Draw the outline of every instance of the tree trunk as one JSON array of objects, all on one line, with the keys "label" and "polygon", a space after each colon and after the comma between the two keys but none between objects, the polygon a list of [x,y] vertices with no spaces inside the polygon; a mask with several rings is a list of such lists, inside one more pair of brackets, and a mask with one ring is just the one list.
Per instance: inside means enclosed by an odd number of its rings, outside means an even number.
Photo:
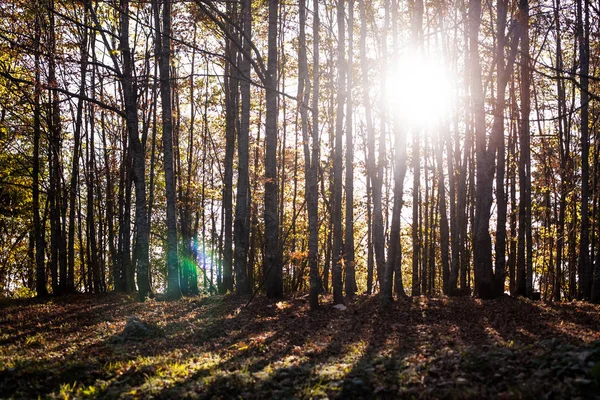
[{"label": "tree trunk", "polygon": [[[249,242],[250,238],[250,219],[248,218],[250,211],[249,153],[250,104],[250,62],[246,56],[242,56],[240,64],[241,79],[240,83],[241,99],[241,114],[240,129],[238,135],[238,181],[234,228],[235,258],[236,292],[242,295],[250,294],[251,289],[247,274]],[[252,30],[251,0],[242,0],[242,7],[243,44],[244,54],[250,53],[250,41]]]},{"label": "tree trunk", "polygon": [[348,61],[346,67],[347,73],[346,86],[347,84],[346,100],[346,183],[345,242],[345,293],[349,298],[353,298],[356,292],[354,240],[354,167],[353,119],[352,117],[353,111],[352,88],[353,83],[352,79],[353,61],[354,0],[348,0]]},{"label": "tree trunk", "polygon": [[265,149],[265,191],[264,195],[265,243],[265,258],[264,271],[266,278],[266,289],[268,298],[281,298],[283,294],[283,284],[282,267],[280,259],[279,237],[278,202],[277,157],[277,123],[278,111],[277,76],[278,72],[277,45],[277,33],[279,0],[269,0],[268,35],[268,71],[266,93]]},{"label": "tree trunk", "polygon": [[[68,240],[68,257],[67,262],[68,268],[67,287],[67,291],[72,292],[75,290],[74,278],[75,250],[75,218],[79,173],[79,162],[81,143],[81,130],[83,122],[83,98],[79,97],[77,105],[74,134],[74,145],[72,161],[72,169],[70,186],[69,191],[69,217]],[[82,94],[86,92],[87,55],[88,41],[88,32],[85,28],[80,46],[81,63],[80,70],[81,80],[79,90]]]},{"label": "tree trunk", "polygon": [[[412,136],[413,187],[413,201],[412,236],[413,256],[412,263],[412,279],[411,296],[418,296],[421,294],[420,283],[423,278],[419,273],[419,267],[421,260],[421,246],[420,193],[420,141],[419,132],[414,130]],[[423,0],[415,0],[412,18],[412,34],[413,40],[418,48],[422,48],[422,24],[424,9]]]},{"label": "tree trunk", "polygon": [[[386,121],[385,110],[386,106],[385,91],[385,77],[387,66],[386,58],[384,57],[381,67],[382,75],[380,90],[382,95],[381,102],[381,128],[379,136],[378,159],[375,155],[375,139],[374,135],[369,134],[369,138],[368,143],[372,176],[371,180],[373,193],[373,238],[377,275],[380,291],[383,287],[384,274],[385,266],[385,241],[383,211],[382,198],[382,190],[384,174],[386,146],[385,139]],[[381,39],[382,53],[387,55],[387,34],[389,27],[389,0],[384,0],[384,26]],[[368,77],[368,70],[366,67],[366,56],[365,54],[362,68],[363,70],[363,81],[367,83]],[[363,97],[368,97],[368,91],[366,91]]]},{"label": "tree trunk", "polygon": [[[388,255],[383,282],[381,301],[382,308],[387,308],[393,299],[393,274],[401,262],[401,251],[400,236],[401,220],[400,220],[403,203],[404,180],[407,166],[406,161],[406,153],[405,136],[400,130],[400,124],[398,118],[395,118],[394,125],[395,136],[394,179],[394,197],[388,249]],[[397,282],[397,291],[400,297],[406,297],[402,283],[401,274],[400,278]]]},{"label": "tree trunk", "polygon": [[40,192],[39,188],[40,168],[40,151],[41,129],[41,90],[40,51],[41,27],[39,11],[35,16],[34,46],[36,50],[34,58],[35,62],[34,112],[33,131],[34,135],[32,169],[33,180],[32,185],[32,200],[35,248],[36,278],[35,277],[37,297],[44,297],[48,295],[46,284],[45,253],[45,244],[44,235],[45,229],[40,217],[40,203],[39,196]]},{"label": "tree trunk", "polygon": [[486,299],[494,297],[494,279],[492,267],[492,247],[489,229],[490,212],[492,203],[492,188],[495,164],[495,148],[492,141],[488,150],[486,143],[486,131],[484,99],[481,67],[479,57],[479,47],[478,38],[481,19],[481,0],[470,0],[468,17],[470,53],[471,93],[474,111],[475,125],[477,172],[475,223],[474,232],[474,265],[476,296]]},{"label": "tree trunk", "polygon": [[334,304],[343,304],[342,285],[342,264],[345,262],[343,254],[342,199],[343,167],[343,152],[344,108],[346,96],[345,33],[345,13],[344,0],[338,0],[337,5],[338,47],[337,45],[337,104],[336,117],[335,140],[333,167],[334,180],[333,197],[333,255],[332,281],[334,300]]},{"label": "tree trunk", "polygon": [[[233,250],[232,246],[233,242],[233,208],[232,204],[233,196],[233,163],[238,115],[239,82],[236,62],[237,58],[237,51],[233,39],[228,38],[226,41],[226,49],[227,59],[225,69],[225,117],[226,121],[225,134],[226,135],[224,169],[223,196],[224,230],[223,267],[223,292],[233,292]],[[231,19],[237,22],[237,3],[227,2],[227,12]],[[230,32],[228,36],[234,35]]]},{"label": "tree trunk", "polygon": [[[372,294],[374,254],[373,249],[375,245],[374,211],[372,205],[374,202],[374,191],[373,187],[377,173],[375,163],[376,158],[375,153],[375,136],[372,113],[371,102],[368,89],[369,87],[369,68],[367,56],[366,37],[367,39],[367,22],[365,4],[365,0],[359,0],[359,11],[361,24],[360,31],[360,64],[361,74],[362,94],[367,134],[365,155],[366,155],[367,182],[368,210],[368,227],[369,231],[368,244],[368,266],[367,289],[367,294]],[[378,268],[378,275],[382,271]]]},{"label": "tree trunk", "polygon": [[520,53],[521,65],[521,80],[520,91],[521,103],[519,180],[520,188],[519,217],[518,272],[517,280],[518,284],[517,294],[530,298],[532,291],[532,279],[533,273],[532,269],[531,216],[531,193],[529,120],[530,106],[530,82],[529,59],[529,5],[528,0],[519,0],[521,34],[521,49]]},{"label": "tree trunk", "polygon": [[[63,255],[61,251],[63,234],[60,219],[62,182],[60,161],[61,149],[61,136],[60,105],[58,92],[50,89],[49,93],[50,113],[48,117],[48,127],[50,135],[48,154],[49,154],[49,170],[50,182],[49,193],[51,236],[51,259],[52,291],[54,295],[64,293],[66,289],[66,262],[64,266],[61,261]],[[48,4],[49,20],[48,33],[49,31],[48,83],[50,88],[58,87],[56,75],[56,42],[54,0],[49,0]]]},{"label": "tree trunk", "polygon": [[579,284],[578,297],[581,299],[591,300],[591,296],[593,279],[593,266],[590,262],[589,245],[589,148],[589,95],[588,91],[589,81],[589,4],[588,0],[578,0],[577,5],[577,21],[579,45],[580,53],[579,58],[581,87],[580,92],[581,114],[581,218],[579,247],[578,270],[578,278]]},{"label": "tree trunk", "polygon": [[165,174],[167,223],[167,266],[168,274],[167,297],[174,300],[181,296],[179,277],[178,246],[176,201],[176,187],[174,172],[173,147],[173,129],[170,72],[170,53],[171,17],[171,1],[163,1],[162,27],[161,28],[158,0],[154,0],[154,12],[156,36],[156,53],[159,64],[159,70],[161,94],[163,149]]},{"label": "tree trunk", "polygon": [[[149,279],[149,234],[146,205],[145,166],[145,151],[139,138],[139,124],[137,112],[137,86],[133,75],[134,69],[133,60],[129,43],[129,0],[121,0],[120,5],[122,11],[121,17],[120,47],[123,57],[123,71],[121,77],[128,135],[133,162],[133,181],[135,185],[135,191],[136,207],[135,211],[136,227],[136,246],[135,253],[137,268],[137,281],[140,298],[143,301],[151,290]],[[115,62],[115,67],[119,66]]]},{"label": "tree trunk", "polygon": [[315,5],[313,27],[315,41],[314,46],[315,50],[313,64],[313,72],[314,84],[316,88],[313,99],[312,154],[309,145],[308,126],[309,122],[307,109],[310,98],[310,90],[307,86],[308,78],[308,64],[306,52],[306,35],[305,30],[307,10],[305,0],[299,0],[299,26],[300,30],[299,43],[299,72],[298,97],[301,101],[300,106],[301,125],[305,163],[305,177],[306,189],[305,193],[307,205],[309,230],[308,259],[310,274],[310,306],[313,310],[319,307],[318,293],[320,284],[318,269],[318,202],[317,169],[319,164],[318,109],[318,27],[319,23],[318,14],[318,4]]},{"label": "tree trunk", "polygon": [[[447,216],[446,197],[445,179],[443,167],[443,150],[444,146],[443,142],[440,142],[436,151],[437,157],[438,179],[439,212],[440,216],[440,233],[442,281],[442,292],[446,295],[450,294],[450,276],[449,233],[449,229]],[[448,162],[450,165],[451,161],[449,158]]]},{"label": "tree trunk", "polygon": [[102,290],[101,274],[98,256],[97,236],[94,218],[94,183],[95,179],[94,170],[95,158],[94,135],[95,130],[93,104],[89,113],[90,125],[90,137],[88,138],[88,144],[87,177],[86,181],[87,187],[87,208],[86,223],[88,231],[88,243],[90,251],[89,260],[92,277],[93,287],[94,293],[100,293]]}]

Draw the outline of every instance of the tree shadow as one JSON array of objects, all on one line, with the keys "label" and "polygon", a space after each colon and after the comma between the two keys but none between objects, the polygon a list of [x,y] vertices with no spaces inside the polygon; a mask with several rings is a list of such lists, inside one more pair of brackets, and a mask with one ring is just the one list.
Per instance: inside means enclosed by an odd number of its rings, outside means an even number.
[{"label": "tree shadow", "polygon": [[[385,312],[380,311],[378,297],[359,296],[345,311],[334,310],[329,297],[317,311],[309,311],[305,300],[289,298],[275,303],[259,296],[246,307],[246,298],[221,297],[197,298],[168,303],[124,303],[121,298],[108,298],[96,305],[99,298],[87,298],[54,319],[50,311],[37,321],[24,321],[4,339],[17,358],[10,368],[0,368],[0,392],[3,396],[29,398],[58,393],[66,388],[67,392],[105,398],[147,396],[162,398],[265,398],[318,398],[470,398],[491,397],[504,393],[508,398],[538,396],[542,379],[573,379],[585,377],[584,369],[562,372],[543,365],[551,362],[562,363],[555,354],[560,343],[582,346],[598,336],[598,308],[570,305],[547,305],[523,299],[504,298],[485,302],[469,298],[413,298],[396,302]],[[136,340],[122,340],[121,330],[127,315],[139,315],[148,322],[159,323],[164,334]],[[47,333],[47,342],[30,351],[16,352],[18,346],[26,346],[24,332]],[[588,364],[595,359],[594,352],[568,347],[568,368],[582,356]],[[9,326],[12,318],[0,321],[1,326]],[[531,372],[540,371],[550,373],[536,377]]]}]

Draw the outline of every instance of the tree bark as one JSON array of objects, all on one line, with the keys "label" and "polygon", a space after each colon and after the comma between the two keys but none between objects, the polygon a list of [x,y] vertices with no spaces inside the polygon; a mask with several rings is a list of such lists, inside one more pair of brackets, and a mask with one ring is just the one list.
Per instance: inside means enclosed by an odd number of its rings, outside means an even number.
[{"label": "tree bark", "polygon": [[343,152],[344,108],[346,97],[346,82],[345,39],[345,11],[344,0],[338,0],[337,5],[337,25],[338,29],[337,64],[337,104],[336,117],[335,140],[333,167],[334,180],[333,197],[333,255],[332,281],[334,300],[334,304],[343,304],[342,285],[342,265],[345,261],[343,253],[343,241],[342,212]]},{"label": "tree bark", "polygon": [[171,17],[171,1],[163,1],[162,20],[162,27],[161,24],[158,0],[153,1],[156,37],[156,53],[159,64],[159,74],[161,94],[163,149],[163,162],[165,171],[167,239],[167,270],[168,274],[167,295],[168,299],[177,299],[181,296],[179,271],[178,250],[177,216],[176,207],[176,185],[174,173],[173,142],[173,129],[170,74],[170,53]]},{"label": "tree bark", "polygon": [[34,135],[32,169],[33,180],[32,185],[32,200],[35,248],[36,293],[38,297],[44,297],[48,295],[46,284],[45,253],[45,243],[44,236],[45,228],[42,224],[40,216],[40,192],[39,188],[40,168],[40,151],[41,129],[41,73],[40,69],[41,27],[40,16],[38,11],[35,16],[34,46],[36,50],[34,57],[35,80],[34,93],[34,112],[33,131]]},{"label": "tree bark", "polygon": [[319,164],[318,109],[318,87],[319,83],[318,66],[318,29],[319,23],[318,4],[315,3],[313,22],[314,42],[313,78],[316,89],[313,100],[312,153],[309,147],[308,124],[309,124],[307,107],[310,99],[310,89],[307,85],[308,79],[308,64],[306,52],[306,35],[305,31],[307,10],[306,5],[306,0],[300,0],[299,5],[299,70],[298,99],[301,99],[300,107],[301,125],[305,163],[305,180],[306,188],[305,193],[307,205],[309,230],[308,257],[310,276],[310,288],[309,293],[311,310],[317,309],[319,304],[318,295],[320,283],[318,269],[318,202],[317,169]]},{"label": "tree bark", "polygon": [[355,261],[354,240],[354,155],[353,128],[353,102],[352,98],[353,76],[353,60],[354,0],[348,0],[348,59],[346,67],[347,72],[346,87],[347,85],[346,98],[346,178],[345,229],[345,293],[349,298],[353,298],[356,293]]},{"label": "tree bark", "polygon": [[487,148],[484,97],[482,83],[482,75],[478,49],[479,49],[478,37],[481,20],[481,0],[469,0],[468,24],[469,28],[471,94],[474,112],[475,126],[477,173],[475,222],[474,233],[474,267],[476,292],[476,296],[486,299],[494,297],[494,281],[492,265],[492,247],[489,229],[490,212],[492,203],[492,188],[495,164],[495,151],[494,144],[490,142],[490,149]]},{"label": "tree bark", "polygon": [[277,34],[279,0],[269,0],[268,35],[268,68],[266,94],[265,149],[265,190],[264,194],[265,244],[265,254],[264,273],[266,277],[266,284],[267,298],[281,298],[283,294],[283,284],[282,267],[280,259],[279,238],[278,202],[277,157],[277,124],[278,108],[277,101],[278,97],[277,88],[278,63],[277,52]]},{"label": "tree bark", "polygon": [[518,294],[523,296],[530,297],[532,292],[532,276],[533,278],[531,231],[531,193],[529,120],[530,106],[530,80],[529,59],[529,5],[528,0],[520,0],[519,5],[520,12],[521,38],[520,56],[521,64],[521,76],[520,95],[521,99],[520,142],[519,181],[520,188],[518,248],[517,272]]},{"label": "tree bark", "polygon": [[577,5],[577,19],[579,46],[580,81],[581,85],[580,92],[581,114],[581,218],[579,247],[578,270],[578,278],[579,284],[578,297],[581,299],[591,300],[593,277],[593,266],[590,262],[589,243],[589,135],[589,95],[588,91],[589,83],[589,6],[588,0],[578,0]]}]

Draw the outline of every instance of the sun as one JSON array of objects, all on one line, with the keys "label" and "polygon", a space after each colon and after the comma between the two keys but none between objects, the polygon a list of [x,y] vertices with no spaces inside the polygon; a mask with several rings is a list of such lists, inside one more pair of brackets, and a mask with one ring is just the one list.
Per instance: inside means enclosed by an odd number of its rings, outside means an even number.
[{"label": "sun", "polygon": [[453,100],[455,82],[446,66],[439,60],[431,56],[427,56],[417,52],[412,51],[404,54],[388,69],[386,97],[392,113],[399,117],[404,126],[413,130],[429,128],[441,122],[450,110]]}]

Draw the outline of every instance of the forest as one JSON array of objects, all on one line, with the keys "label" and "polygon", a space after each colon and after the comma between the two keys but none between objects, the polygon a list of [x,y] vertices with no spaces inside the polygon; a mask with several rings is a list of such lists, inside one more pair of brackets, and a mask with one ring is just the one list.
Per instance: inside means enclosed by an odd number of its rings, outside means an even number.
[{"label": "forest", "polygon": [[0,3],[0,397],[207,398],[492,398],[596,398],[600,386],[600,147],[600,3],[589,0],[15,0]]}]

